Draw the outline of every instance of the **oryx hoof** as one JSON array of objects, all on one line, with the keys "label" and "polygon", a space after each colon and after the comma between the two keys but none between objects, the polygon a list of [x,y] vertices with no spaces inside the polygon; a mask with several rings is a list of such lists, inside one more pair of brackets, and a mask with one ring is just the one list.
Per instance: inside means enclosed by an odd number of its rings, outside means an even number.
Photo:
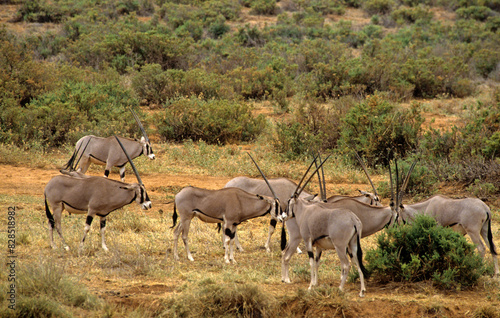
[{"label": "oryx hoof", "polygon": [[103,251],[107,253],[108,251],[109,253],[109,248],[108,250],[107,246],[102,246]]},{"label": "oryx hoof", "polygon": [[189,262],[190,261],[194,261],[194,259],[190,254],[188,257]]},{"label": "oryx hoof", "polygon": [[359,297],[365,297],[365,292],[366,291],[362,290],[359,295]]}]

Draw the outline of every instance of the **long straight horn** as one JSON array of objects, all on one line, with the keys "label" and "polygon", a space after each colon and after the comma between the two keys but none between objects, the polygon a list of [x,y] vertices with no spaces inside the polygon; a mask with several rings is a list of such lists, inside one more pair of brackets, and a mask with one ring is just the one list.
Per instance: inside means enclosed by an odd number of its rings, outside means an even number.
[{"label": "long straight horn", "polygon": [[[298,192],[304,179],[308,173],[312,166],[316,160],[318,156],[316,155],[308,168],[300,181],[297,186],[295,191],[294,192],[294,196]],[[301,192],[300,190],[299,194]]]},{"label": "long straight horn", "polygon": [[145,130],[138,116],[132,108],[130,108],[130,110],[132,113],[143,135],[147,142],[149,142],[149,139]]},{"label": "long straight horn", "polygon": [[388,166],[389,168],[390,183],[391,199],[391,203],[394,203],[395,198],[394,193],[393,181],[391,168],[390,163],[390,161]]},{"label": "long straight horn", "polygon": [[375,195],[378,197],[378,194],[376,188],[375,188],[373,183],[368,173],[367,169],[358,153],[356,151],[355,154],[365,173],[371,185]]},{"label": "long straight horn", "polygon": [[399,171],[397,163],[397,159],[395,159],[395,164],[396,182],[396,190],[395,194],[396,202],[396,206],[399,206],[399,196],[400,192],[399,175]]},{"label": "long straight horn", "polygon": [[[323,175],[322,177],[320,174],[319,170],[317,170],[317,174],[319,183],[320,193],[321,200],[326,200],[326,186],[325,188],[323,187],[324,179],[324,172],[323,167],[321,167],[322,173],[323,171]],[[315,167],[318,168],[318,164],[316,160],[313,162],[315,163]],[[319,153],[318,154],[318,158],[321,163],[321,157]],[[322,178],[323,177],[323,181],[322,183]]]},{"label": "long straight horn", "polygon": [[270,184],[266,177],[254,159],[250,154],[250,153],[247,152],[247,153],[250,157],[254,163],[261,174],[265,181],[272,193],[275,199],[279,199],[278,198],[276,194]]},{"label": "long straight horn", "polygon": [[127,158],[136,176],[137,180],[140,185],[144,185],[143,184],[138,172],[129,155],[125,149],[123,145],[117,136],[115,134],[115,137],[121,147]]},{"label": "long straight horn", "polygon": [[402,198],[405,192],[408,185],[410,176],[417,162],[416,160],[411,166],[403,182],[402,188],[401,188],[400,192],[400,196],[399,200],[401,204],[402,201]]},{"label": "long straight horn", "polygon": [[311,179],[316,173],[323,165],[328,159],[331,155],[332,154],[328,155],[326,159],[320,163],[319,167],[314,171],[304,184],[304,186],[297,192],[296,193],[297,197],[302,192],[308,183]]}]

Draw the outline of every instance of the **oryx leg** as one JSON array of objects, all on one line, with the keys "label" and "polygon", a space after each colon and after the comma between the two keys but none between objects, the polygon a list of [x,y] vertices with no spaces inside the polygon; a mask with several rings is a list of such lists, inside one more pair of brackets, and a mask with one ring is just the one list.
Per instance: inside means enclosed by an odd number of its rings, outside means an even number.
[{"label": "oryx leg", "polygon": [[[358,245],[360,240],[357,233],[351,240],[349,243],[349,248],[352,256],[351,260],[356,265],[358,272],[360,280],[361,288],[359,296],[363,298],[366,291],[363,272],[361,268],[362,261],[361,257],[362,253],[358,253],[358,249],[362,248]],[[360,257],[359,259],[357,258]]]},{"label": "oryx leg", "polygon": [[312,239],[305,239],[305,243],[310,265],[311,271],[311,281],[308,289],[311,290],[313,286],[317,285],[317,277],[315,277],[316,272],[315,271],[315,262],[313,246],[311,240]]},{"label": "oryx leg", "polygon": [[82,173],[85,174],[89,167],[91,163],[89,156],[83,155],[80,162],[79,167],[77,170],[77,171]]},{"label": "oryx leg", "polygon": [[58,204],[58,206],[54,207],[53,208],[53,215],[51,215],[52,218],[49,217],[49,234],[51,242],[51,247],[55,249],[56,245],[53,238],[53,232],[54,228],[55,228],[63,244],[65,250],[69,250],[69,246],[66,243],[63,237],[62,232],[61,223],[62,213],[63,209],[64,209],[62,204]]},{"label": "oryx leg", "polygon": [[102,247],[105,252],[108,252],[109,250],[106,245],[105,240],[106,219],[106,216],[102,217],[101,217],[100,221],[100,225],[101,241]]},{"label": "oryx leg", "polygon": [[190,224],[192,217],[192,215],[190,218],[182,219],[181,220],[178,226],[175,228],[174,233],[174,243],[173,250],[174,258],[175,260],[179,260],[178,252],[177,250],[178,242],[178,238],[181,233],[182,233],[182,239],[184,243],[186,251],[187,257],[190,261],[194,261],[194,260],[189,249],[188,238]]},{"label": "oryx leg", "polygon": [[267,242],[266,240],[265,247],[267,253],[271,252],[270,245],[271,237],[273,234],[275,230],[277,222],[275,219],[271,219],[270,222],[269,228]]},{"label": "oryx leg", "polygon": [[335,245],[335,248],[341,264],[341,282],[339,288],[342,292],[345,283],[347,279],[351,265],[349,259],[347,250],[347,246],[343,246]]},{"label": "oryx leg", "polygon": [[125,166],[121,166],[123,167],[120,167],[119,171],[121,180],[123,182],[125,182]]},{"label": "oryx leg", "polygon": [[234,262],[235,264],[234,255],[234,241],[236,234],[236,225],[232,224],[225,224],[227,223],[226,221],[224,225],[225,243],[226,248],[225,251],[225,256],[224,258],[226,263]]},{"label": "oryx leg", "polygon": [[485,223],[484,221],[481,231],[481,235],[491,253],[494,265],[495,275],[497,276],[500,274],[499,271],[496,248],[493,241],[491,230],[491,222],[489,218]]},{"label": "oryx leg", "polygon": [[[244,250],[241,245],[239,241],[237,233],[236,232],[234,242],[236,246],[236,247],[239,251],[243,252]],[[223,230],[222,232],[222,238],[223,248],[225,249],[227,248],[225,240],[225,234]],[[220,223],[219,224],[220,226]]]},{"label": "oryx leg", "polygon": [[87,213],[86,223],[84,229],[84,234],[79,246],[79,251],[80,253],[83,249],[83,245],[87,235],[91,227],[91,225],[93,220],[93,216],[88,214]]},{"label": "oryx leg", "polygon": [[322,249],[318,246],[315,253],[314,258],[310,258],[310,263],[312,259],[311,268],[311,282],[309,288],[310,290],[313,286],[317,286],[318,282],[318,276],[319,264],[322,253]]},{"label": "oryx leg", "polygon": [[289,263],[291,258],[296,251],[302,239],[297,223],[293,220],[289,220],[291,221],[286,221],[286,225],[290,237],[287,245],[282,252],[282,282],[290,283],[289,272]]}]

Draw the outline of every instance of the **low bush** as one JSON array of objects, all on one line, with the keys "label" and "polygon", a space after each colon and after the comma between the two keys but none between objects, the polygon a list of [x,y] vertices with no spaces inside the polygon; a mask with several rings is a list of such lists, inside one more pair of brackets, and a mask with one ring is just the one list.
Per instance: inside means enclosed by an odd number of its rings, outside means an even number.
[{"label": "low bush", "polygon": [[388,229],[377,237],[377,248],[366,252],[367,269],[371,272],[372,278],[381,282],[397,281],[402,282],[416,282],[430,279],[438,288],[447,289],[466,289],[475,285],[486,270],[481,257],[475,251],[475,246],[471,244],[460,234],[451,229],[438,226],[436,221],[431,217],[422,215],[417,217],[411,225],[397,226]]},{"label": "low bush", "polygon": [[405,157],[408,153],[417,149],[421,132],[421,125],[424,120],[420,113],[420,105],[414,102],[409,110],[396,110],[393,104],[380,94],[376,94],[359,103],[350,109],[341,122],[340,135],[338,144],[339,150],[345,153],[352,153],[353,149],[357,150],[366,159],[368,166],[374,166],[378,164],[387,165],[394,155],[401,157]]},{"label": "low bush", "polygon": [[180,141],[191,139],[196,141],[202,140],[210,144],[223,144],[231,142],[244,141],[249,141],[253,140],[262,132],[266,125],[265,118],[261,115],[254,117],[251,111],[251,107],[244,103],[239,101],[217,100],[205,100],[194,97],[189,98],[182,98],[171,102],[167,107],[163,116],[158,125],[158,130],[161,136],[167,140]]}]

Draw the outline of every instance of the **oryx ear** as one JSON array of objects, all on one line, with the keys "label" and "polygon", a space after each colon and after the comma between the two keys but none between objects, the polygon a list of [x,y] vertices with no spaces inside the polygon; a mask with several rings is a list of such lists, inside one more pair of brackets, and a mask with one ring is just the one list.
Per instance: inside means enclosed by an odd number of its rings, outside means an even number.
[{"label": "oryx ear", "polygon": [[311,195],[304,198],[304,200],[308,201],[312,201],[316,198],[317,194],[313,194],[315,195]]}]

